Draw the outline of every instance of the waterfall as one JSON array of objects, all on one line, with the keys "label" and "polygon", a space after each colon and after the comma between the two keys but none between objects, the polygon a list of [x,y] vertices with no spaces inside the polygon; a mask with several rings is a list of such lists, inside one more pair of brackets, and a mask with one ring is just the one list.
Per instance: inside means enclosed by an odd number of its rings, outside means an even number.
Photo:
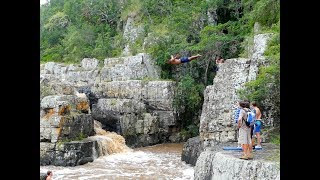
[{"label": "waterfall", "polygon": [[101,123],[98,121],[94,120],[94,130],[96,134],[93,136],[89,138],[95,140],[98,142],[98,154],[101,156],[103,156],[112,154],[125,152],[132,151],[129,147],[127,147],[125,143],[125,139],[120,135],[114,132],[111,132],[103,130],[102,127]]}]

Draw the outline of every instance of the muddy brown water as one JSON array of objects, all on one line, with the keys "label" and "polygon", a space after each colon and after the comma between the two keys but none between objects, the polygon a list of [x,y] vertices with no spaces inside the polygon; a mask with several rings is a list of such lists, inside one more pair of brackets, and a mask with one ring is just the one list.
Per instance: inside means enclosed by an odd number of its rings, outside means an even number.
[{"label": "muddy brown water", "polygon": [[45,173],[50,169],[53,173],[53,179],[56,180],[125,180],[153,180],[157,179],[166,180],[192,180],[194,176],[194,168],[190,165],[181,160],[181,155],[183,147],[183,143],[168,143],[166,144],[160,144],[141,148],[131,149],[127,152],[117,153],[100,157],[94,160],[93,162],[78,166],[72,167],[50,166],[40,166],[40,173]]}]

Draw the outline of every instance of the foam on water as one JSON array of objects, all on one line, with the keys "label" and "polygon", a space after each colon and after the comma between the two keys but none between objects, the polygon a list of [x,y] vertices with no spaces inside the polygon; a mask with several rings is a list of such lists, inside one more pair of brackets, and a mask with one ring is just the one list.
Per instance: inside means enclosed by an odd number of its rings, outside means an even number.
[{"label": "foam on water", "polygon": [[48,170],[53,171],[53,176],[55,180],[76,180],[74,179],[84,180],[93,179],[91,180],[124,179],[159,179],[192,180],[194,171],[193,167],[181,161],[181,145],[176,147],[169,147],[173,144],[163,144],[163,145],[141,148],[127,152],[118,153],[99,157],[92,162],[83,165],[72,167],[41,166],[40,167],[40,172],[44,173]]}]

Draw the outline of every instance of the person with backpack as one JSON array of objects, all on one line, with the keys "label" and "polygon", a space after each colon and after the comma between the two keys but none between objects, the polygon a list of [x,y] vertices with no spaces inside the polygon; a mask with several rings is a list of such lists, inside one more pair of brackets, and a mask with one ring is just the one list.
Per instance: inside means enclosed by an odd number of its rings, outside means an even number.
[{"label": "person with backpack", "polygon": [[248,111],[247,107],[246,109],[247,103],[248,102],[242,101],[239,104],[241,109],[240,110],[240,111],[237,124],[238,126],[239,132],[238,143],[240,143],[242,147],[242,149],[243,155],[239,158],[242,159],[248,160],[253,158],[252,152],[250,150],[250,145],[251,141],[250,134],[251,127],[246,125],[246,121],[248,116],[246,111]]},{"label": "person with backpack", "polygon": [[245,110],[247,114],[247,117],[246,124],[249,128],[250,126],[250,135],[251,143],[249,145],[250,152],[252,152],[254,148],[255,150],[255,145],[253,136],[254,132],[254,127],[256,118],[255,109],[251,109],[250,106],[250,101],[248,100],[244,100],[245,102]]},{"label": "person with backpack", "polygon": [[261,148],[261,139],[260,135],[262,123],[261,118],[262,115],[260,110],[257,106],[257,103],[256,102],[252,102],[251,105],[253,108],[254,110],[255,108],[256,119],[254,127],[254,131],[253,131],[257,139],[257,146],[256,144],[255,148]]}]

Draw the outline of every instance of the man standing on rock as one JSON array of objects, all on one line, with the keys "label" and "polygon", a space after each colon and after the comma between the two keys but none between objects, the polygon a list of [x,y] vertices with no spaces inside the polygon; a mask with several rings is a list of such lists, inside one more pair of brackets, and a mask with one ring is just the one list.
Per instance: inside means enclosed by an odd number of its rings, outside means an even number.
[{"label": "man standing on rock", "polygon": [[256,148],[261,148],[261,140],[260,133],[262,124],[261,117],[262,115],[260,110],[257,106],[256,102],[252,102],[251,104],[254,109],[255,109],[256,115],[256,122],[254,126],[254,133],[257,139],[257,146],[254,147]]}]

